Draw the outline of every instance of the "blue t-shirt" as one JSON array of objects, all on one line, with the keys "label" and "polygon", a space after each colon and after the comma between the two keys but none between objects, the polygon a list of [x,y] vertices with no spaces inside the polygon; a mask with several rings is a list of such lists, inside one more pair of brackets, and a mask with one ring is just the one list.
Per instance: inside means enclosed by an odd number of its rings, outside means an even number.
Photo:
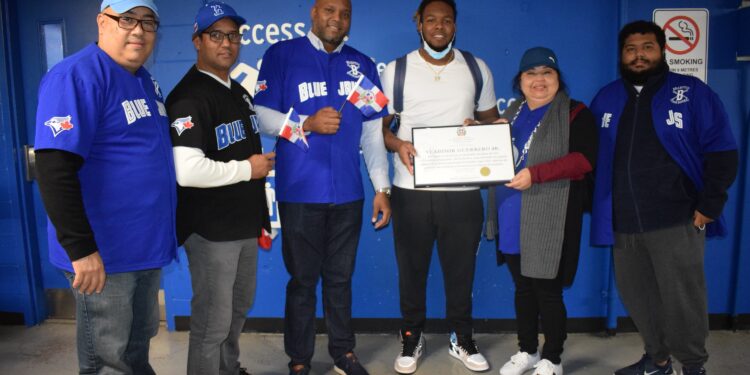
[{"label": "blue t-shirt", "polygon": [[332,135],[312,133],[306,137],[310,146],[307,152],[290,142],[282,141],[277,143],[276,172],[276,192],[278,201],[300,203],[328,203],[339,204],[360,200],[364,197],[360,168],[360,144],[363,122],[380,118],[387,114],[387,108],[366,118],[353,104],[343,102],[362,73],[377,86],[381,87],[376,67],[369,57],[346,45],[339,52],[327,53],[314,47],[307,36],[276,43],[266,51],[256,87],[254,103],[286,114],[292,105],[300,115],[310,116],[327,106],[339,109],[343,104],[341,124],[337,133]]},{"label": "blue t-shirt", "polygon": [[[64,150],[79,155],[85,160],[78,174],[85,211],[93,231],[96,243],[107,273],[115,273],[160,268],[175,258],[177,244],[175,230],[176,182],[168,119],[159,85],[142,66],[134,75],[119,65],[94,43],[59,63],[42,79],[39,91],[39,101],[36,120],[35,148]],[[71,260],[58,242],[54,226],[48,221],[48,237],[51,264],[72,272]]]},{"label": "blue t-shirt", "polygon": [[[508,254],[520,254],[520,223],[522,196],[521,191],[500,185],[496,189],[496,201],[498,212],[498,250]],[[516,164],[516,173],[525,168],[527,156],[519,162],[523,148],[531,134],[542,119],[550,104],[548,104],[531,111],[525,103],[511,127],[514,158]]]}]

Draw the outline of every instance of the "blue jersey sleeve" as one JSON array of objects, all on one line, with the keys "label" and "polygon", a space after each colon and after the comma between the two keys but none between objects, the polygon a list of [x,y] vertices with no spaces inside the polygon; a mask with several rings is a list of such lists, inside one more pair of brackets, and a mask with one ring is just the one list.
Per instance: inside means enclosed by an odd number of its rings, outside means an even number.
[{"label": "blue jersey sleeve", "polygon": [[701,153],[725,151],[738,149],[731,128],[728,115],[718,95],[706,85],[701,85],[697,88],[703,92],[699,100],[694,101],[695,108],[693,110],[694,116],[696,116],[695,123],[699,132],[698,139],[701,144]]},{"label": "blue jersey sleeve", "polygon": [[40,85],[36,122],[35,149],[56,149],[71,152],[87,158],[98,124],[99,111],[102,104],[100,98],[101,92],[93,82],[85,82],[69,72],[54,72],[45,76]]},{"label": "blue jersey sleeve", "polygon": [[264,55],[262,64],[256,84],[254,99],[255,105],[260,105],[281,112],[286,112],[289,108],[283,108],[284,104],[284,75],[283,70],[286,64],[281,57],[278,44],[268,49]]}]

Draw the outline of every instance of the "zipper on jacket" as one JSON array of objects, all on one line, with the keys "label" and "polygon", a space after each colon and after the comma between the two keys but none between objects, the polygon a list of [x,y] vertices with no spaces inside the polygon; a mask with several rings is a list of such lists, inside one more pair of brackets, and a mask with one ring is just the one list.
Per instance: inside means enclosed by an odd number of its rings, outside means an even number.
[{"label": "zipper on jacket", "polygon": [[629,146],[627,164],[628,183],[632,199],[632,203],[635,210],[638,228],[639,232],[643,232],[643,227],[641,219],[640,212],[637,201],[632,179],[631,168],[633,151],[634,147],[634,141],[636,129],[636,125],[638,121],[639,105],[640,93],[636,93],[635,98],[635,107],[630,141]]}]

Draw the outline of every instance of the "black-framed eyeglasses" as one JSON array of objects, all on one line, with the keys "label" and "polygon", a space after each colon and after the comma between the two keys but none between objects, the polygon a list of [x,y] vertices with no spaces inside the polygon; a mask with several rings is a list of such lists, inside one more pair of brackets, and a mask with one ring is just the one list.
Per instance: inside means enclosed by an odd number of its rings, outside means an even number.
[{"label": "black-framed eyeglasses", "polygon": [[127,16],[117,16],[105,13],[101,13],[112,19],[117,21],[120,28],[127,30],[131,30],[136,28],[139,23],[141,24],[143,30],[147,32],[156,32],[159,26],[159,22],[153,19],[139,19]]},{"label": "black-framed eyeglasses", "polygon": [[214,42],[218,43],[222,43],[226,36],[229,42],[235,44],[240,43],[241,39],[241,34],[237,32],[224,33],[224,32],[217,30],[213,30],[211,31],[205,31],[201,34],[208,34],[210,39]]}]

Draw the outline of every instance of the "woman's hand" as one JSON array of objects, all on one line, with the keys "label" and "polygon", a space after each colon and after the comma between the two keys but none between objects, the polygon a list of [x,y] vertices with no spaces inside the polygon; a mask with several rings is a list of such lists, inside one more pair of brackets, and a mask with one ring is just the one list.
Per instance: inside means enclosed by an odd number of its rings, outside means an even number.
[{"label": "woman's hand", "polygon": [[524,168],[516,174],[510,182],[505,184],[506,187],[515,189],[521,191],[526,190],[532,186],[532,181],[531,174],[528,168]]}]

